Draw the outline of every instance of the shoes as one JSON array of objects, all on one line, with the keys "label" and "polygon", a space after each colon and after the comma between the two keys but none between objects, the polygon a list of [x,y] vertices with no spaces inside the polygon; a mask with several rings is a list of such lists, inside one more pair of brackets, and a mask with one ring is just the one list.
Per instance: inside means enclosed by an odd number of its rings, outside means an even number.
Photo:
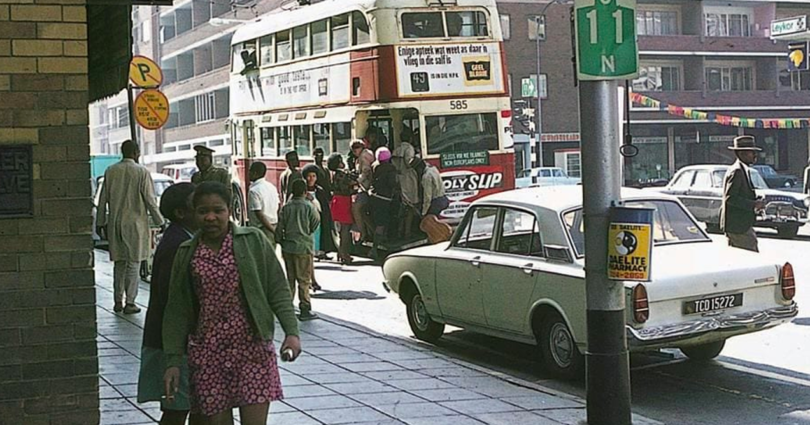
[{"label": "shoes", "polygon": [[314,292],[318,291],[322,291],[322,287],[316,282],[313,282],[311,286],[312,291]]},{"label": "shoes", "polygon": [[137,306],[133,304],[127,304],[123,309],[123,313],[126,314],[136,314],[141,312],[141,309]]},{"label": "shoes", "polygon": [[347,255],[348,256],[340,256],[339,259],[340,263],[346,265],[351,265],[353,261],[353,259],[352,257]]},{"label": "shoes", "polygon": [[318,318],[317,314],[313,313],[309,310],[303,310],[298,316],[299,321],[308,321],[313,320]]},{"label": "shoes", "polygon": [[121,313],[124,309],[124,308],[123,304],[119,303],[115,303],[113,311],[116,313]]}]

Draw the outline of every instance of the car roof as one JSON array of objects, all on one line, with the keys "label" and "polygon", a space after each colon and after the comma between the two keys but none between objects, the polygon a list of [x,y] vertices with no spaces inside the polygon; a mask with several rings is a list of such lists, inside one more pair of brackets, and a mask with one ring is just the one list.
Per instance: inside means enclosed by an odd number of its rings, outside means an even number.
[{"label": "car roof", "polygon": [[[493,204],[510,205],[559,211],[582,206],[582,185],[570,185],[568,186],[549,186],[526,188],[501,192],[481,198],[473,203],[473,205],[484,204]],[[621,188],[621,196],[623,200],[653,199],[670,200],[677,199],[671,196],[654,191],[629,188]]]},{"label": "car roof", "polygon": [[698,165],[692,165],[683,167],[677,171],[678,173],[689,170],[704,170],[708,169],[715,170],[724,170],[728,169],[731,165],[727,164],[700,164]]}]

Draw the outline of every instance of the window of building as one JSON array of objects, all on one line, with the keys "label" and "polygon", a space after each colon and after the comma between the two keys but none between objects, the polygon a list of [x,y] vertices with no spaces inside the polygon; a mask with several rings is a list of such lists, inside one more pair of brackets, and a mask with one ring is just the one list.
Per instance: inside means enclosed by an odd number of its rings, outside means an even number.
[{"label": "window of building", "polygon": [[275,34],[276,56],[276,61],[281,62],[288,61],[292,59],[292,49],[290,37],[290,30],[285,30],[287,31],[282,31]]},{"label": "window of building", "polygon": [[267,65],[274,63],[275,56],[274,54],[273,35],[268,35],[260,38],[260,63],[262,66]]},{"label": "window of building", "polygon": [[294,145],[290,127],[280,127],[276,129],[277,143],[279,150],[279,156],[284,156],[286,153],[294,150]]},{"label": "window of building", "polygon": [[300,156],[311,156],[311,146],[310,139],[311,125],[299,125],[294,127],[294,137],[295,149]]},{"label": "window of building", "polygon": [[348,47],[350,43],[349,38],[349,14],[344,14],[337,16],[331,18],[331,32],[332,50],[339,50]]},{"label": "window of building", "polygon": [[539,87],[541,99],[548,99],[548,81],[547,74],[541,74],[540,77],[539,85],[537,85],[537,74],[532,74],[528,77],[533,81],[534,81],[536,86]]},{"label": "window of building", "polygon": [[500,19],[502,34],[504,40],[508,40],[511,39],[511,24],[510,15],[506,14],[501,14]]},{"label": "window of building", "polygon": [[436,116],[429,116],[425,118],[428,138],[427,142],[429,155],[455,152],[468,152],[497,150],[499,146],[498,139],[498,129],[497,114],[492,114],[471,114]]},{"label": "window of building", "polygon": [[276,152],[275,133],[274,128],[264,127],[266,128],[261,128],[260,138],[261,136],[261,156],[275,156]]},{"label": "window of building", "polygon": [[749,66],[711,66],[706,68],[706,83],[709,91],[749,91],[753,90],[753,68]]},{"label": "window of building", "polygon": [[304,26],[300,26],[293,29],[293,57],[295,59],[304,57],[309,56],[310,49],[309,48],[309,27],[305,25]]},{"label": "window of building", "polygon": [[508,93],[510,96],[511,98],[512,94],[512,75],[510,72],[508,75]]},{"label": "window of building", "polygon": [[581,178],[581,152],[565,152],[565,170],[569,177],[574,177]]},{"label": "window of building", "polygon": [[449,37],[484,37],[489,35],[489,31],[486,14],[479,11],[461,11],[459,12],[446,12],[445,17],[447,24],[447,33]]},{"label": "window of building", "polygon": [[527,17],[528,35],[528,40],[536,40],[537,38],[539,28],[538,27],[537,20],[540,16],[535,15],[531,15]]},{"label": "window of building", "polygon": [[341,153],[346,154],[350,151],[350,145],[352,140],[351,133],[351,123],[347,122],[342,123],[336,123],[332,124],[332,133],[334,138],[336,151]]},{"label": "window of building", "polygon": [[329,45],[328,20],[321,20],[311,24],[312,53],[314,55],[325,53],[329,51]]},{"label": "window of building", "polygon": [[225,145],[225,140],[221,139],[217,139],[209,141],[208,146],[210,147],[214,147],[221,146]]},{"label": "window of building", "polygon": [[363,14],[359,12],[352,12],[352,38],[354,46],[366,44],[370,43],[370,31],[368,22]]},{"label": "window of building", "polygon": [[779,74],[779,84],[781,89],[794,91],[803,90],[810,90],[810,71],[790,71],[788,68],[788,62],[787,58],[777,60],[777,67]]},{"label": "window of building", "polygon": [[408,39],[417,38],[440,38],[445,36],[442,16],[442,12],[417,12],[415,13],[402,13],[401,18],[403,29],[403,37]]},{"label": "window of building", "polygon": [[129,126],[129,110],[127,106],[121,106],[116,108],[117,114],[117,128],[123,128]]},{"label": "window of building", "polygon": [[679,66],[650,64],[642,64],[639,68],[639,76],[633,82],[633,90],[638,91],[677,91],[681,90],[681,72]]},{"label": "window of building", "polygon": [[750,13],[742,13],[708,12],[705,15],[706,29],[705,35],[711,37],[750,37],[751,33],[750,20],[751,20]]},{"label": "window of building", "polygon": [[658,36],[667,35],[679,35],[678,14],[676,11],[657,10],[636,10],[636,22],[638,35]]},{"label": "window of building", "polygon": [[200,123],[214,120],[216,117],[216,105],[214,92],[197,95],[195,98],[195,122]]}]

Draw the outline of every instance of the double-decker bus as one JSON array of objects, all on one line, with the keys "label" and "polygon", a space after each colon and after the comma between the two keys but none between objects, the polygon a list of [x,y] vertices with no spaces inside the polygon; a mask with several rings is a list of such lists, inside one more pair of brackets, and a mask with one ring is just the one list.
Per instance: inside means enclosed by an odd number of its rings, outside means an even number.
[{"label": "double-decker bus", "polygon": [[392,152],[406,136],[425,160],[439,168],[451,205],[441,215],[448,221],[460,220],[471,201],[488,194],[514,188],[514,157],[511,124],[511,112],[500,23],[495,0],[328,0],[316,4],[268,14],[238,28],[232,39],[232,65],[230,83],[230,129],[232,136],[234,176],[239,179],[243,200],[249,162],[259,160],[268,166],[268,177],[275,183],[285,167],[284,154],[294,150],[307,163],[315,147],[321,147],[327,156],[332,152],[349,153],[351,140],[361,139],[372,125],[380,130]]}]

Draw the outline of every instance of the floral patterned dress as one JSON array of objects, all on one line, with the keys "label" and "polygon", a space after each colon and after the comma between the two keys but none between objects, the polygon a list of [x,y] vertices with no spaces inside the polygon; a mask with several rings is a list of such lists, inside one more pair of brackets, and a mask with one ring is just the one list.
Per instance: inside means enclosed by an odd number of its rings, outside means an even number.
[{"label": "floral patterned dress", "polygon": [[196,294],[199,300],[199,318],[196,332],[189,336],[188,345],[192,407],[193,412],[209,416],[237,407],[272,402],[283,397],[275,352],[272,341],[262,341],[251,329],[246,305],[241,293],[239,277],[233,250],[233,237],[229,232],[218,254],[201,242],[196,250],[191,263]]}]

